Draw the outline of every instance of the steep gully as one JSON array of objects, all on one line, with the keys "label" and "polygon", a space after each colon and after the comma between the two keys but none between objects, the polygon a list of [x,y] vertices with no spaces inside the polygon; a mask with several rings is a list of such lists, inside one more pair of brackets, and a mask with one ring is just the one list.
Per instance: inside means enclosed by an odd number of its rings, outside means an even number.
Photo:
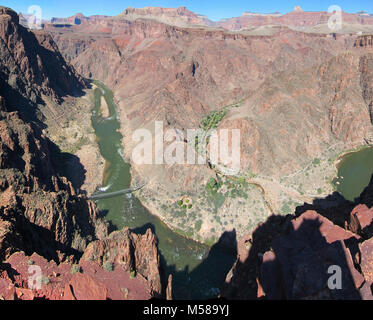
[{"label": "steep gully", "polygon": [[[121,135],[118,131],[120,125],[115,103],[113,101],[113,93],[102,83],[95,81],[96,85],[94,107],[92,115],[92,124],[97,136],[100,151],[106,162],[106,166],[103,181],[104,187],[94,194],[99,209],[112,224],[111,229],[120,229],[126,226],[131,228],[134,232],[143,234],[149,227],[157,236],[161,259],[165,274],[173,274],[173,293],[175,298],[211,298],[218,294],[218,290],[223,284],[227,273],[231,267],[236,257],[234,249],[225,248],[224,241],[232,235],[225,235],[220,242],[210,250],[207,246],[182,237],[170,229],[156,217],[149,213],[142,205],[135,195],[130,193],[119,195],[114,198],[110,197],[129,188],[131,183],[130,166],[123,158],[122,153]],[[101,100],[103,94],[109,109],[109,117],[103,119],[100,114]],[[111,195],[108,199],[105,195]]]}]

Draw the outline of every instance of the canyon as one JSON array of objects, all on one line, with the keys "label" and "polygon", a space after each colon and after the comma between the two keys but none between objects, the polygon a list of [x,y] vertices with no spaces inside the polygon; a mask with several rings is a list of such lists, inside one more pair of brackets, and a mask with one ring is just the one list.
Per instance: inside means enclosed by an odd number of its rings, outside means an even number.
[{"label": "canyon", "polygon": [[[182,8],[169,10],[156,8],[130,9],[117,16],[80,19],[79,24],[67,24],[72,19],[44,25],[44,29],[50,33],[64,56],[82,76],[101,80],[113,90],[120,116],[124,156],[130,165],[133,186],[147,184],[137,196],[150,212],[158,216],[173,230],[201,242],[212,244],[226,231],[235,229],[240,236],[255,229],[258,224],[274,213],[292,213],[298,205],[331,192],[336,188],[331,183],[336,174],[335,160],[345,151],[365,144],[372,139],[370,79],[372,55],[367,35],[342,31],[336,34],[296,29],[302,19],[310,17],[307,25],[314,27],[324,22],[323,13],[308,13],[298,9],[286,15],[270,26],[271,32],[255,33],[203,23],[202,18]],[[135,145],[131,135],[139,128],[149,129],[154,134],[154,121],[162,121],[165,129],[179,130],[185,133],[188,128],[200,128],[204,119],[223,110],[227,112],[217,125],[218,129],[241,129],[241,170],[237,178],[232,179],[206,165],[138,165],[132,162],[131,156]],[[347,15],[347,23],[370,26],[371,16]],[[193,205],[186,210],[177,204],[186,199]],[[242,192],[231,191],[241,188]]]},{"label": "canyon", "polygon": [[[68,18],[52,18],[50,22],[43,21],[42,30],[28,30],[26,18],[21,19],[12,9],[0,7],[0,205],[0,299],[55,299],[59,300],[172,298],[175,274],[160,251],[157,236],[173,232],[187,241],[186,247],[197,248],[197,242],[210,247],[199,266],[185,268],[186,277],[208,274],[217,257],[221,257],[225,281],[221,288],[211,288],[206,297],[220,296],[231,299],[372,299],[370,258],[372,233],[372,181],[359,197],[351,201],[344,199],[333,182],[338,175],[338,163],[346,153],[371,146],[373,142],[373,49],[372,45],[373,17],[368,14],[342,14],[343,28],[336,33],[326,29],[331,12],[304,12],[299,6],[286,15],[245,13],[240,17],[214,22],[185,8],[128,8],[115,17],[100,15],[86,17],[80,13]],[[154,133],[154,121],[162,121],[165,129],[186,133],[186,129],[239,129],[241,136],[241,169],[237,176],[228,176],[209,163],[202,165],[142,165],[132,162],[132,152],[136,145],[131,136],[140,127]],[[109,209],[88,199],[92,194],[109,187],[105,182],[110,176],[110,162],[104,163],[100,136],[96,134],[92,102],[100,89],[99,120],[113,116],[103,85],[91,80],[98,80],[112,90],[119,124],[114,124],[121,146],[115,145],[122,161],[129,166],[131,187],[145,186],[131,196],[168,227],[166,232],[151,222],[130,229],[122,224],[123,216],[112,220]],[[341,265],[347,286],[338,294],[325,287],[329,264]],[[35,289],[26,282],[35,266],[39,267],[41,288]],[[189,299],[200,286],[182,294]],[[174,238],[167,238],[168,246],[175,247]],[[188,142],[181,138],[181,144],[186,148]]]}]

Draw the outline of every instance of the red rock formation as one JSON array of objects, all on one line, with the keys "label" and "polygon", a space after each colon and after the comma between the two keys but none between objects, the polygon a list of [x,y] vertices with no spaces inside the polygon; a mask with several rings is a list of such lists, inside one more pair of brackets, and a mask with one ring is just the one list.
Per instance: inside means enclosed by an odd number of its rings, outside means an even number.
[{"label": "red rock formation", "polygon": [[[247,237],[241,240],[239,246],[239,258],[226,279],[226,284],[221,294],[228,298],[256,298],[251,295],[255,289],[258,298],[275,299],[358,299],[373,300],[372,288],[373,280],[373,269],[372,252],[373,248],[372,235],[370,231],[372,217],[371,210],[365,204],[352,209],[349,224],[349,230],[345,230],[314,211],[308,211],[294,219],[290,217],[274,219],[260,226],[250,239],[250,246],[245,245]],[[334,290],[327,285],[331,275],[329,268],[336,265],[342,269],[342,290]],[[368,193],[372,195],[372,182],[361,196],[360,201],[364,202],[368,197]],[[259,277],[258,283],[253,286],[249,285],[255,281],[255,277]]]},{"label": "red rock formation", "polygon": [[[262,14],[246,12],[239,17],[235,17],[214,22],[202,15],[192,12],[185,7],[173,8],[150,7],[140,8],[128,8],[114,18],[119,19],[124,19],[132,21],[138,19],[146,19],[160,22],[175,26],[190,27],[220,27],[229,30],[239,30],[252,27],[280,25],[280,26],[301,27],[312,27],[323,24],[327,24],[329,19],[333,14],[333,12],[305,12],[297,5],[293,11],[286,14],[274,13],[266,14]],[[112,17],[104,16],[94,16],[86,17],[80,13],[67,18],[52,18],[51,22],[54,24],[60,24],[61,26],[65,24],[76,25],[84,24],[96,20],[110,19]],[[366,14],[353,14],[342,12],[343,23],[354,25],[373,25],[373,16]]]},{"label": "red rock formation", "polygon": [[360,35],[356,40],[354,46],[357,47],[372,47],[373,45],[373,35]]},{"label": "red rock formation", "polygon": [[[106,223],[98,218],[98,212],[94,205],[83,198],[73,194],[71,184],[65,179],[59,178],[54,171],[46,138],[35,125],[26,124],[14,113],[5,113],[0,111],[0,148],[1,152],[0,183],[0,258],[6,259],[6,266],[0,280],[0,295],[5,299],[32,299],[36,298],[55,299],[148,299],[153,291],[161,294],[160,265],[155,236],[149,231],[143,236],[133,235],[127,230],[122,233],[114,233],[106,240],[103,251],[95,250],[101,242],[91,243],[84,256],[88,256],[95,252],[113,258],[114,266],[114,271],[103,273],[102,268],[90,261],[82,260],[80,264],[84,274],[71,277],[71,265],[63,264],[57,266],[55,262],[49,262],[36,254],[29,258],[16,251],[37,252],[43,256],[57,261],[77,259],[90,240],[104,237],[107,233]],[[40,266],[49,279],[41,290],[29,290],[27,283],[28,258],[32,260],[33,264]],[[19,276],[13,281],[9,275],[14,271]],[[136,271],[136,279],[133,281],[129,271]],[[126,236],[121,242],[120,235]],[[118,252],[115,260],[114,252]],[[125,242],[128,236],[129,242]]]},{"label": "red rock formation", "polygon": [[77,265],[73,265],[65,263],[57,265],[53,262],[49,262],[45,259],[35,254],[29,257],[21,252],[12,255],[4,264],[0,266],[0,298],[7,300],[11,300],[15,299],[24,300],[44,299],[49,300],[140,300],[152,298],[151,289],[147,281],[140,274],[135,278],[131,278],[130,274],[120,265],[115,265],[112,270],[106,270],[96,263],[91,261],[84,261]]},{"label": "red rock formation", "polygon": [[193,12],[189,11],[186,7],[172,8],[146,7],[141,9],[135,8],[128,8],[116,17],[130,20],[139,19],[149,19],[173,25],[180,26],[214,26],[215,24],[207,18],[205,16],[199,15]]},{"label": "red rock formation", "polygon": [[[353,259],[345,244],[356,245],[359,238],[353,234],[335,225],[330,221],[322,217],[315,212],[309,211],[292,222],[292,230],[286,235],[275,239],[272,243],[272,250],[264,254],[261,270],[260,283],[268,299],[338,299],[343,298],[348,299],[359,298],[358,291],[364,281],[363,276],[355,269]],[[343,290],[338,291],[328,290],[328,280],[330,276],[328,272],[329,267],[334,265],[341,266],[343,275]]]},{"label": "red rock formation", "polygon": [[89,20],[89,18],[85,17],[82,13],[78,13],[68,18],[51,18],[51,23],[56,24],[68,24],[79,25]]},{"label": "red rock formation", "polygon": [[20,97],[23,97],[35,103],[40,101],[41,94],[47,95],[52,99],[56,101],[61,101],[62,97],[68,94],[78,94],[85,85],[84,81],[69,64],[67,64],[61,55],[56,45],[48,33],[42,31],[32,32],[20,25],[18,15],[10,9],[1,7],[0,12],[0,54],[3,62],[7,67],[0,72],[0,88],[6,91],[1,93],[11,107],[18,104],[23,103]]},{"label": "red rock formation", "polygon": [[143,235],[132,234],[127,227],[125,229],[111,233],[107,238],[90,243],[84,253],[81,261],[88,261],[92,260],[104,265],[109,262],[124,266],[126,271],[139,274],[146,278],[153,292],[160,297],[163,294],[162,289],[160,265],[160,257],[157,248],[157,240],[150,229]]},{"label": "red rock formation", "polygon": [[372,257],[373,247],[372,241],[373,243],[373,239],[371,239],[364,242],[360,245],[361,259],[360,267],[365,279],[369,285],[369,286],[373,284],[373,261]]},{"label": "red rock formation", "polygon": [[172,275],[169,275],[168,282],[166,290],[166,299],[169,300],[173,300],[173,295],[172,284],[173,279]]},{"label": "red rock formation", "polygon": [[[74,250],[83,251],[87,244],[88,238],[101,238],[107,234],[107,228],[105,222],[98,218],[98,211],[92,203],[87,201],[81,196],[77,196],[70,182],[65,177],[60,177],[54,166],[53,158],[59,155],[51,152],[52,143],[42,134],[40,129],[35,124],[27,124],[15,113],[0,112],[0,153],[0,220],[9,227],[3,236],[5,242],[0,244],[0,254],[1,258],[7,257],[12,252],[19,250],[25,250],[30,253],[36,251],[50,258],[59,259],[73,254]],[[60,251],[61,255],[59,258],[56,251]]]},{"label": "red rock formation", "polygon": [[371,209],[367,209],[369,208],[365,205],[358,205],[351,213],[349,228],[354,233],[358,234],[367,239],[371,238],[373,235],[373,208]]},{"label": "red rock formation", "polygon": [[[331,58],[348,47],[351,40],[349,36],[342,36],[335,40],[324,35],[308,34],[284,29],[272,36],[252,36],[218,30],[182,28],[144,20],[126,21],[107,19],[99,22],[89,22],[70,31],[50,30],[59,47],[82,74],[99,79],[112,87],[118,100],[127,102],[125,108],[119,104],[123,125],[131,131],[140,126],[150,126],[157,119],[178,128],[197,128],[201,118],[214,107],[221,107],[242,101],[241,113],[232,115],[235,120],[222,123],[221,127],[243,129],[242,136],[247,136],[241,157],[243,167],[266,174],[280,171],[284,174],[317,156],[326,144],[333,144],[335,135],[346,141],[368,132],[365,113],[354,103],[348,108],[338,107],[331,127],[329,116],[329,98],[324,91],[332,93],[328,86],[341,76],[355,78],[354,82],[350,81],[343,87],[335,90],[350,90],[351,85],[359,87],[360,74],[355,72],[357,59]],[[284,103],[290,105],[285,122],[291,122],[285,130],[289,134],[282,134],[277,131],[286,127],[280,114]],[[353,123],[342,121],[350,112],[355,113]],[[305,118],[305,112],[314,115],[305,123],[297,120]],[[310,136],[315,137],[317,148],[309,146]],[[322,111],[316,114],[311,111],[316,109],[305,101],[310,101]],[[289,143],[295,136],[294,147],[292,151],[288,150]],[[321,65],[322,74],[317,74],[314,65]],[[336,99],[341,104],[343,95],[340,91]],[[260,123],[274,123],[269,127],[263,128]],[[185,192],[187,181],[179,182]],[[125,151],[130,155],[129,140]],[[151,175],[156,171],[152,170],[142,175]],[[320,83],[321,77],[329,82]],[[359,128],[352,131],[350,125]],[[346,137],[350,132],[356,136]],[[188,177],[191,173],[187,172],[183,176]],[[322,127],[329,132],[321,132]],[[173,176],[172,172],[163,174]]]}]

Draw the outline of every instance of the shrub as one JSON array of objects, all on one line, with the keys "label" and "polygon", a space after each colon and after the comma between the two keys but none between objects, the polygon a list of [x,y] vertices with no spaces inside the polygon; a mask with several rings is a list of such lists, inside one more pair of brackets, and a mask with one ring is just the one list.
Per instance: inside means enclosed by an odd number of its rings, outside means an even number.
[{"label": "shrub", "polygon": [[316,158],[313,160],[313,164],[315,165],[319,165],[321,162],[322,161],[318,158]]},{"label": "shrub", "polygon": [[78,265],[73,265],[71,269],[71,273],[73,274],[80,273],[81,271],[81,267]]},{"label": "shrub", "polygon": [[130,278],[132,279],[136,278],[136,273],[133,269],[131,272],[130,270]]},{"label": "shrub", "polygon": [[35,262],[31,259],[28,260],[28,265],[33,265],[34,263]]},{"label": "shrub", "polygon": [[199,220],[195,223],[195,228],[198,233],[201,229],[202,223],[202,222],[203,221]]},{"label": "shrub", "polygon": [[112,272],[114,269],[114,264],[108,261],[104,264],[105,271],[106,270],[110,272]]},{"label": "shrub", "polygon": [[50,279],[48,277],[44,276],[39,276],[37,280],[39,280],[42,284],[46,285],[50,283]]}]

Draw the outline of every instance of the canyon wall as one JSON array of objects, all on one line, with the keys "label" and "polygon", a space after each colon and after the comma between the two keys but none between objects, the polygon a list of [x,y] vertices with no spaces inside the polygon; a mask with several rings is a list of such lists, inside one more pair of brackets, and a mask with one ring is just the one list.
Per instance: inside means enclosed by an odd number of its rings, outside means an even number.
[{"label": "canyon wall", "polygon": [[[143,299],[162,295],[161,272],[156,238],[150,231],[144,236],[138,236],[126,230],[115,238],[122,238],[122,247],[109,247],[121,257],[137,257],[134,261],[116,259],[113,252],[107,253],[105,245],[100,252],[107,258],[100,263],[80,260],[83,255],[88,255],[91,241],[110,241],[114,235],[108,235],[108,224],[100,214],[96,206],[77,190],[62,170],[67,154],[60,151],[59,147],[48,138],[45,129],[44,117],[37,112],[48,101],[53,101],[57,109],[60,101],[81,93],[87,84],[63,58],[51,37],[42,31],[34,33],[19,25],[18,15],[9,8],[0,7],[0,57],[2,62],[0,74],[0,258],[0,296],[4,299],[109,299]],[[30,266],[39,268],[43,275],[41,288],[31,288],[28,279]],[[131,239],[130,245],[124,243]]]}]

